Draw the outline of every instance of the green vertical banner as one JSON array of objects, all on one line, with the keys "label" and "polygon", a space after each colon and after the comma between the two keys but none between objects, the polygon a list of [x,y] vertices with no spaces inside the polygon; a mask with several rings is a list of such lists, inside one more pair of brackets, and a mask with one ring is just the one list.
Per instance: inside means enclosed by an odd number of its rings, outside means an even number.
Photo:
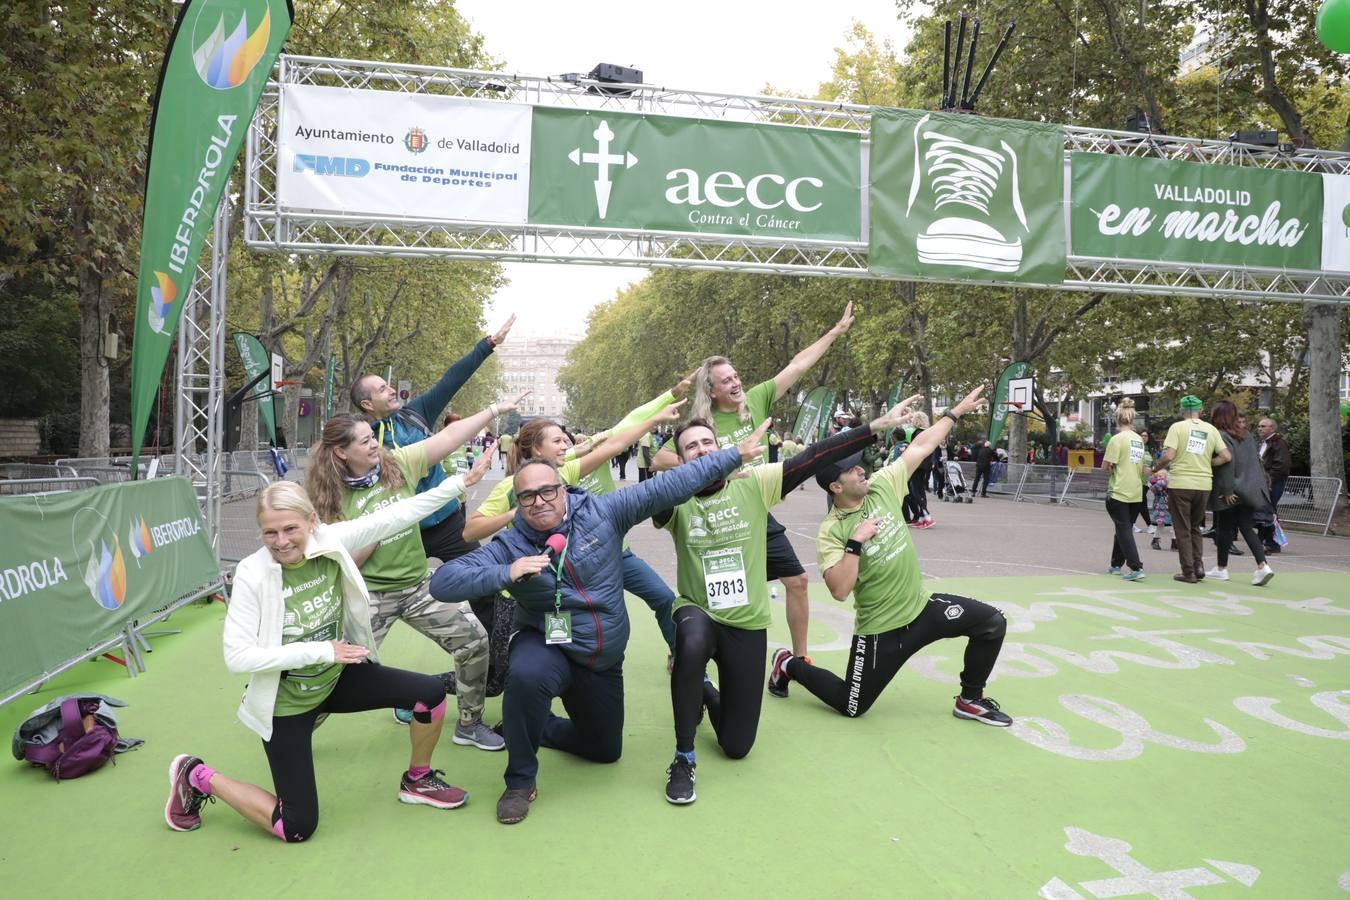
[{"label": "green vertical banner", "polygon": [[0,499],[0,529],[6,536],[0,549],[0,692],[21,686],[111,636],[132,620],[143,617],[219,579],[219,571],[192,485],[183,477],[166,477],[63,493]]},{"label": "green vertical banner", "polygon": [[815,441],[825,438],[828,434],[833,417],[833,412],[837,397],[837,391],[829,390],[823,396],[821,404],[821,412],[816,426]]},{"label": "green vertical banner", "polygon": [[814,438],[818,424],[826,409],[825,402],[831,391],[827,387],[821,386],[813,389],[806,395],[800,408],[791,433],[794,440],[802,444],[806,444]]},{"label": "green vertical banner", "polygon": [[334,415],[335,409],[335,399],[334,394],[336,386],[335,375],[335,367],[336,359],[334,354],[330,354],[328,360],[326,369],[324,390],[325,396],[323,408],[323,423]]},{"label": "green vertical banner", "polygon": [[152,403],[213,216],[270,72],[291,26],[293,13],[289,0],[187,0],[175,25],[161,69],[148,153],[136,320],[132,356],[131,401],[132,472],[135,471]]},{"label": "green vertical banner", "polygon": [[1025,362],[1014,362],[1005,368],[999,378],[996,389],[991,398],[991,419],[988,439],[992,447],[997,445],[1009,415],[1007,404],[1009,385],[1012,380],[1024,377],[1029,369],[1029,364]]},{"label": "green vertical banner", "polygon": [[1052,285],[1062,283],[1065,271],[1063,131],[1055,125],[888,108],[872,108],[869,201],[869,269],[884,274]]},{"label": "green vertical banner", "polygon": [[[252,381],[265,372],[270,372],[270,358],[256,336],[243,332],[235,332],[233,338],[237,349],[244,365],[247,381]],[[273,386],[268,379],[263,379],[254,386],[249,396],[255,398],[258,405],[259,413],[265,423],[271,443],[276,446],[276,428],[273,398]],[[257,435],[251,435],[247,437],[251,443]]]},{"label": "green vertical banner", "polygon": [[886,407],[886,411],[897,405],[903,397],[904,384],[903,379],[897,381],[888,396]]}]

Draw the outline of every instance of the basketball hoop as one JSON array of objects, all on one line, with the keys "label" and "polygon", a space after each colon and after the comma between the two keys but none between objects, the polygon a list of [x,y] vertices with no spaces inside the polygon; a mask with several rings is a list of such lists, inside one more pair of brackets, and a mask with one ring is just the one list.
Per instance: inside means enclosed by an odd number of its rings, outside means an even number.
[{"label": "basketball hoop", "polygon": [[278,390],[288,386],[294,386],[303,385],[303,380],[296,380],[282,379],[274,382],[274,388]]}]

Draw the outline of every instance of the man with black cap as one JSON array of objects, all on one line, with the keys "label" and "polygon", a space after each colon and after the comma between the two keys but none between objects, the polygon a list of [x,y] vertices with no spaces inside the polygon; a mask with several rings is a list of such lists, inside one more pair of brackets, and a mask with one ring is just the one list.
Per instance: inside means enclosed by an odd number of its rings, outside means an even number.
[{"label": "man with black cap", "polygon": [[[763,696],[762,686],[770,618],[766,545],[769,533],[769,510],[817,471],[844,457],[856,456],[875,440],[874,433],[897,426],[911,404],[920,398],[916,394],[870,423],[870,427],[849,429],[812,444],[786,462],[750,467],[742,479],[713,481],[682,504],[653,516],[656,526],[668,529],[676,540],[677,590],[673,616],[676,632],[671,688],[677,751],[667,772],[666,799],[674,805],[694,802],[695,735],[705,704],[720,746],[729,758],[738,759],[748,755],[755,741]],[[712,421],[695,417],[677,429],[672,442],[683,464],[717,452],[719,438]],[[704,679],[709,660],[717,663],[720,692]],[[762,435],[769,421],[765,420],[754,434]]]},{"label": "man with black cap", "polygon": [[984,387],[978,387],[919,434],[894,463],[877,471],[870,480],[857,459],[844,460],[817,473],[817,481],[834,498],[834,506],[819,530],[817,544],[819,568],[833,597],[842,601],[852,594],[856,613],[851,656],[842,679],[781,647],[774,654],[770,676],[770,691],[793,680],[844,716],[854,718],[865,713],[913,653],[942,638],[968,637],[959,689],[952,715],[1004,728],[1013,722],[983,690],[999,654],[1007,622],[996,608],[969,597],[924,591],[917,555],[903,517],[903,504],[911,468],[917,468],[947,437],[961,416],[977,408]]},{"label": "man with black cap", "polygon": [[1213,479],[1213,467],[1228,463],[1232,457],[1216,428],[1199,417],[1203,404],[1197,396],[1187,394],[1179,400],[1181,418],[1170,427],[1165,439],[1163,451],[1153,469],[1170,467],[1168,486],[1168,504],[1180,561],[1181,572],[1173,576],[1174,580],[1191,584],[1204,579],[1203,538],[1201,532]]}]

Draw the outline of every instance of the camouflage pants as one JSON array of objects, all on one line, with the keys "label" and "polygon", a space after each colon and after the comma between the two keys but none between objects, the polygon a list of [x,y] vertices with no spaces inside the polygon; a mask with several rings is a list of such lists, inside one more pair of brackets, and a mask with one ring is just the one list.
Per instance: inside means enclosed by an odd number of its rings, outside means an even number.
[{"label": "camouflage pants", "polygon": [[488,639],[485,631],[466,603],[447,603],[436,600],[429,593],[429,578],[412,587],[391,591],[370,591],[370,616],[375,642],[378,648],[396,620],[401,620],[439,645],[454,658],[457,684],[457,701],[460,718],[465,721],[477,721],[481,719],[484,704],[488,662]]}]

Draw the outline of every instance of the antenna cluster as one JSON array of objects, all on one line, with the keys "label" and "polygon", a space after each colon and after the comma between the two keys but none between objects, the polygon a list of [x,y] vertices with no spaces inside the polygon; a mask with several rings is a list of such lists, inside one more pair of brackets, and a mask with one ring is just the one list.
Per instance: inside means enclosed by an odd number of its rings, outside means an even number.
[{"label": "antenna cluster", "polygon": [[958,14],[958,26],[954,60],[952,53],[952,22],[944,22],[944,41],[942,94],[939,107],[942,111],[974,113],[977,100],[1001,54],[1005,48],[1015,28],[1015,21],[1009,23],[972,92],[970,86],[975,55],[980,35],[981,23],[979,18],[975,17],[969,48],[964,60],[964,74],[961,70],[967,23],[970,17],[963,11]]}]

